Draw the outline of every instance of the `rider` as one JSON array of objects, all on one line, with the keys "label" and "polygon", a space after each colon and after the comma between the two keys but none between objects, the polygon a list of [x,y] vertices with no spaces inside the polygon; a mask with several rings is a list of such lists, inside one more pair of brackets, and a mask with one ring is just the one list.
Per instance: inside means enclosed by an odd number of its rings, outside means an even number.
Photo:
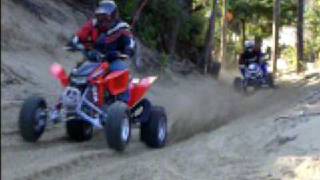
[{"label": "rider", "polygon": [[249,66],[250,63],[255,63],[259,64],[262,70],[264,77],[267,73],[267,68],[266,64],[263,59],[263,53],[262,53],[259,45],[256,45],[254,41],[246,41],[245,44],[245,48],[244,52],[240,55],[239,64],[239,68],[241,73],[244,78],[245,74],[245,68]]},{"label": "rider", "polygon": [[[132,57],[134,53],[135,41],[134,41],[132,32],[130,30],[130,26],[119,18],[118,10],[117,6],[114,1],[109,0],[105,0],[100,3],[98,8],[95,10],[94,17],[88,20],[84,25],[75,35],[72,40],[71,45],[82,48],[92,53],[89,53],[94,56],[94,52],[89,50],[96,50],[101,53],[105,55],[106,59],[110,62],[110,72],[116,71],[125,70],[129,68],[127,63],[123,59],[119,59],[120,55],[127,55],[128,57]],[[119,99],[127,103],[129,99],[129,90],[120,95]]]}]

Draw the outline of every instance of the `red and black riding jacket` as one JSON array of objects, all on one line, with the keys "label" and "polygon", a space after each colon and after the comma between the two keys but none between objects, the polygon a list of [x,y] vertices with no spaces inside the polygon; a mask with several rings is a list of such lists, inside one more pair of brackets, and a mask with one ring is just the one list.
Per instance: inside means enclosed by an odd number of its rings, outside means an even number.
[{"label": "red and black riding jacket", "polygon": [[118,51],[131,57],[134,53],[135,42],[134,41],[132,32],[130,30],[130,26],[126,23],[122,21],[117,21],[113,27],[108,30],[104,32],[100,32],[96,26],[96,19],[91,19],[84,24],[84,25],[76,34],[79,38],[80,42],[84,45],[86,49],[95,49],[101,52],[101,53],[105,53],[113,51]]}]

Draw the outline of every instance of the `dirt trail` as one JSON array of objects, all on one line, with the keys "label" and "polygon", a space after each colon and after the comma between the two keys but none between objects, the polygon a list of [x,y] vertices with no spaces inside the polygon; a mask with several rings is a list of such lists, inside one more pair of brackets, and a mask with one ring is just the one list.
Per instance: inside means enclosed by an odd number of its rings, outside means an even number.
[{"label": "dirt trail", "polygon": [[[229,179],[253,179],[293,178],[305,179],[301,171],[308,173],[319,173],[320,144],[317,135],[320,119],[319,114],[320,88],[319,78],[307,83],[299,82],[293,84],[282,82],[278,90],[262,90],[248,97],[243,97],[233,91],[230,86],[212,79],[193,75],[181,77],[177,75],[168,80],[160,80],[153,88],[148,97],[157,104],[165,106],[169,117],[170,141],[168,146],[160,150],[153,150],[140,143],[136,129],[130,144],[125,152],[121,154],[108,149],[102,133],[97,131],[92,141],[81,143],[72,143],[67,139],[63,125],[58,125],[48,130],[37,144],[23,143],[17,128],[17,117],[22,100],[31,94],[36,93],[47,97],[49,103],[53,103],[61,89],[58,84],[48,74],[49,66],[54,62],[60,62],[69,69],[74,66],[75,62],[81,56],[67,54],[61,50],[62,42],[56,37],[68,37],[85,17],[77,12],[72,10],[61,1],[49,1],[31,0],[27,2],[38,2],[40,6],[46,4],[51,13],[55,14],[57,9],[61,9],[60,13],[67,12],[62,15],[65,21],[60,21],[59,17],[48,18],[48,14],[39,18],[16,1],[5,0],[1,2],[3,13],[1,17],[2,38],[1,43],[1,95],[1,149],[2,179],[75,179],[79,180],[96,179]],[[304,111],[308,120],[296,113]],[[313,107],[315,115],[308,115]],[[310,166],[311,170],[303,171]],[[37,32],[40,26],[42,30]]]},{"label": "dirt trail", "polygon": [[[290,122],[284,118],[282,114],[287,114],[288,108],[292,109],[300,98],[306,96],[301,93],[312,95],[315,102],[319,105],[320,101],[319,83],[308,88],[302,87],[290,90],[284,87],[274,92],[265,103],[263,110],[257,110],[253,113],[248,113],[226,125],[214,131],[207,133],[203,133],[184,141],[172,143],[166,148],[159,150],[151,150],[138,141],[138,133],[134,133],[132,141],[125,153],[120,154],[108,149],[102,133],[97,132],[93,140],[83,143],[75,143],[69,142],[65,135],[63,126],[54,128],[45,134],[37,144],[24,143],[17,133],[9,134],[2,134],[2,174],[4,179],[105,179],[105,177],[112,179],[208,179],[215,177],[223,177],[220,179],[236,179],[236,177],[242,177],[246,179],[272,179],[274,171],[263,171],[269,168],[269,161],[274,161],[277,154],[291,154],[285,151],[281,152],[282,145],[297,139],[297,134],[290,135],[285,132],[291,130],[290,126],[305,124],[304,120],[296,120]],[[319,144],[313,144],[313,149],[303,148],[292,149],[300,154],[303,162],[310,156],[311,160],[319,155]],[[310,120],[316,128],[320,120],[319,116],[314,116],[318,118]],[[201,118],[196,122],[189,120],[185,122],[196,126],[201,123]],[[261,96],[267,92],[259,92]],[[292,113],[301,112],[300,109]],[[314,138],[314,142],[320,142]],[[179,132],[188,131],[184,129]],[[297,116],[293,113],[292,117]]]}]

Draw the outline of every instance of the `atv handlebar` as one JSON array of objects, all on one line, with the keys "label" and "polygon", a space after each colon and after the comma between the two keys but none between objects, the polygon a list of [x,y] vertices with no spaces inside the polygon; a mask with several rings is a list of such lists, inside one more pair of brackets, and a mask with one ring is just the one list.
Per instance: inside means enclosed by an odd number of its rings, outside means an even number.
[{"label": "atv handlebar", "polygon": [[64,50],[72,52],[77,52],[77,51],[82,53],[86,58],[87,59],[90,61],[95,62],[102,62],[105,58],[105,56],[101,53],[95,50],[93,50],[89,51],[84,49],[85,48],[81,48],[74,46],[67,46],[63,47]]},{"label": "atv handlebar", "polygon": [[[100,52],[96,50],[87,50],[82,46],[67,46],[63,47],[64,50],[72,52],[80,51],[89,61],[97,62],[101,62],[107,59],[107,55]],[[121,59],[128,59],[129,57],[128,55],[120,53],[119,51],[112,51],[117,53],[116,58]]]}]

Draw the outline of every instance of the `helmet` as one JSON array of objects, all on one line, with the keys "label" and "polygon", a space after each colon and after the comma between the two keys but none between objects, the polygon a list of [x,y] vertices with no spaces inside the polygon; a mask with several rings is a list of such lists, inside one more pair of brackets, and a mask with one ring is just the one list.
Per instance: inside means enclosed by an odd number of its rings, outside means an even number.
[{"label": "helmet", "polygon": [[102,0],[99,2],[99,6],[100,6],[106,3],[109,3],[110,1],[114,3],[114,1],[112,0]]},{"label": "helmet", "polygon": [[95,10],[95,15],[97,22],[97,27],[100,29],[98,30],[104,31],[108,30],[114,24],[118,18],[118,11],[117,6],[114,1],[106,0],[104,0],[99,3],[99,7]]},{"label": "helmet", "polygon": [[255,42],[253,41],[245,41],[245,48],[254,48],[255,44]]},{"label": "helmet", "polygon": [[255,42],[253,41],[246,41],[245,44],[245,49],[250,52],[252,52],[255,46]]}]

